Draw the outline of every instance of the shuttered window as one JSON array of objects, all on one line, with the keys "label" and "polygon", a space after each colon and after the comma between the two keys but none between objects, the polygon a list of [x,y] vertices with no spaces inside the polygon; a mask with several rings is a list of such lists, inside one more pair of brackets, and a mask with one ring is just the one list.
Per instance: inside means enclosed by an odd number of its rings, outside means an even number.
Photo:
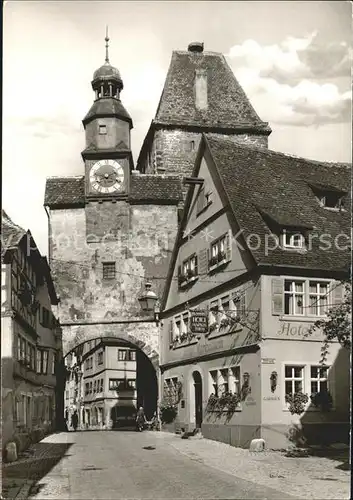
[{"label": "shuttered window", "polygon": [[232,260],[232,232],[230,229],[226,234],[214,241],[211,245],[209,251],[209,270],[212,270]]},{"label": "shuttered window", "polygon": [[272,279],[271,285],[272,291],[272,315],[279,315],[308,316],[325,316],[330,308],[336,304],[341,304],[343,300],[343,286],[337,282],[330,282],[322,280],[300,279],[285,279],[276,277]]},{"label": "shuttered window", "polygon": [[284,282],[282,278],[273,278],[271,288],[272,286],[272,314],[275,315],[283,315],[284,313]]}]

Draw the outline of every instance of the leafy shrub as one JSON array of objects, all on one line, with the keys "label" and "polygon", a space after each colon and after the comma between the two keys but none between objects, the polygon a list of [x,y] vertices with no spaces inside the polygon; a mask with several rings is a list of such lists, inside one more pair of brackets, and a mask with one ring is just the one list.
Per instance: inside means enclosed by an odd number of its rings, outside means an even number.
[{"label": "leafy shrub", "polygon": [[289,410],[292,415],[294,414],[298,414],[298,415],[302,414],[305,410],[305,406],[307,403],[309,399],[307,395],[302,393],[303,392],[296,392],[298,393],[290,394],[286,394],[285,399],[286,403],[289,404]]},{"label": "leafy shrub", "polygon": [[327,412],[331,410],[333,405],[333,402],[331,394],[327,391],[322,391],[314,394],[310,396],[312,404],[316,407],[319,407],[323,412]]},{"label": "leafy shrub", "polygon": [[177,415],[178,411],[176,406],[168,403],[162,403],[160,407],[160,411],[161,419],[162,423],[172,423],[175,419]]}]

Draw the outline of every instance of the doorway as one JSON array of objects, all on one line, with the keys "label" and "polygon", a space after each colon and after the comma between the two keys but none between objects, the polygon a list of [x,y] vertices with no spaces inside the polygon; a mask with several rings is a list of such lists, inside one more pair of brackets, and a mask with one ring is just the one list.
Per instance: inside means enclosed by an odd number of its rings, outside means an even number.
[{"label": "doorway", "polygon": [[201,375],[198,371],[194,371],[192,375],[193,375],[194,386],[195,406],[195,420],[196,428],[201,428],[202,420],[203,416],[202,413],[202,379]]}]

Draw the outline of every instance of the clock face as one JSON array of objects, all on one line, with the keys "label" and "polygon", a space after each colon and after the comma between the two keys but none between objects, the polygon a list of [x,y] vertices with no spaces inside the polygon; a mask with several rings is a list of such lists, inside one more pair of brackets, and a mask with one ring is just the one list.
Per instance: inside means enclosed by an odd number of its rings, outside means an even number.
[{"label": "clock face", "polygon": [[124,180],[124,170],[122,166],[116,161],[112,160],[102,160],[95,163],[91,169],[90,174],[90,183],[93,189],[99,193],[104,194],[109,194],[117,191],[121,191],[123,186]]}]

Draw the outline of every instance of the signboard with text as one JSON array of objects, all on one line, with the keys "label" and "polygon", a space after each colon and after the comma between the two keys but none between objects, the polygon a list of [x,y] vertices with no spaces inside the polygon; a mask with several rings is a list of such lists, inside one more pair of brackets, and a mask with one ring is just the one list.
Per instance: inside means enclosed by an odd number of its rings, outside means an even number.
[{"label": "signboard with text", "polygon": [[190,320],[190,328],[192,333],[197,334],[204,334],[208,333],[208,315],[207,311],[193,310],[195,311],[191,311]]}]

